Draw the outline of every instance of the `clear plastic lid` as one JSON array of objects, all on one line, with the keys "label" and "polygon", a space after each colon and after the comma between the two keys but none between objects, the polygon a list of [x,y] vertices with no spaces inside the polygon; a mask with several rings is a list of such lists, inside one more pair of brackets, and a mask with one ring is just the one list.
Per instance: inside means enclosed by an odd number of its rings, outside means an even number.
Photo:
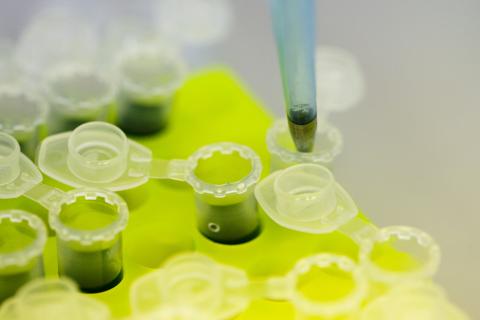
[{"label": "clear plastic lid", "polygon": [[74,131],[50,136],[43,141],[40,147],[38,158],[39,168],[47,175],[63,183],[76,187],[97,187],[115,191],[129,189],[142,184],[148,181],[150,165],[152,159],[151,150],[127,138],[125,134],[116,126],[103,122],[90,122],[79,126]]},{"label": "clear plastic lid", "polygon": [[5,133],[0,132],[0,199],[15,198],[20,196],[42,181],[42,175],[30,159],[21,153],[19,145],[15,138]]},{"label": "clear plastic lid", "polygon": [[324,233],[333,231],[353,218],[358,214],[358,210],[354,202],[348,194],[335,180],[332,173],[324,166],[313,164],[300,164],[274,173],[261,181],[257,186],[255,192],[257,200],[266,213],[277,223],[287,228],[309,233]]},{"label": "clear plastic lid", "polygon": [[185,308],[193,308],[209,316],[209,319],[228,319],[244,310],[250,301],[244,290],[248,285],[248,279],[244,271],[231,267],[219,264],[207,257],[197,253],[190,253],[177,256],[169,260],[162,269],[148,274],[136,280],[132,285],[130,294],[132,311],[134,315],[153,314],[163,309],[178,306]]},{"label": "clear plastic lid", "polygon": [[67,319],[76,320],[106,320],[111,319],[111,315],[107,306],[97,300],[79,293],[76,285],[70,280],[64,278],[60,279],[39,279],[30,282],[20,289],[16,296],[3,304],[0,310],[0,319],[3,320],[63,320]]}]

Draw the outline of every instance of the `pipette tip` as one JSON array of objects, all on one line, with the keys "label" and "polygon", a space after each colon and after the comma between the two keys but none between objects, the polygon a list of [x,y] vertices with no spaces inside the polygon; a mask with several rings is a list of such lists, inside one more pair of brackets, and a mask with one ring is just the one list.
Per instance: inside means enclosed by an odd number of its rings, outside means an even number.
[{"label": "pipette tip", "polygon": [[303,124],[296,124],[290,120],[288,121],[289,125],[290,132],[294,143],[296,147],[299,152],[309,152],[313,151],[314,144],[317,125],[317,121],[315,117],[315,119],[307,123]]}]

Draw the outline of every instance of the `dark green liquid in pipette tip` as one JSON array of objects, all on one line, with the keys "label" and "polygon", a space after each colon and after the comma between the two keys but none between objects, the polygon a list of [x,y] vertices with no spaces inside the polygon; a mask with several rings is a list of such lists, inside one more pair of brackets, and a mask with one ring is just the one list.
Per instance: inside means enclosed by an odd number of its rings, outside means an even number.
[{"label": "dark green liquid in pipette tip", "polygon": [[256,201],[252,193],[250,197],[238,204],[226,205],[214,205],[208,204],[197,198],[196,200],[198,213],[197,218],[198,228],[201,234],[212,241],[223,244],[240,244],[250,241],[258,236],[261,231],[261,227],[257,210]]},{"label": "dark green liquid in pipette tip", "polygon": [[170,108],[170,101],[166,101],[161,104],[156,105],[152,105],[140,102],[138,102],[125,98],[120,111],[119,110],[118,124],[121,129],[128,134],[139,135],[147,135],[159,132],[167,126]]}]

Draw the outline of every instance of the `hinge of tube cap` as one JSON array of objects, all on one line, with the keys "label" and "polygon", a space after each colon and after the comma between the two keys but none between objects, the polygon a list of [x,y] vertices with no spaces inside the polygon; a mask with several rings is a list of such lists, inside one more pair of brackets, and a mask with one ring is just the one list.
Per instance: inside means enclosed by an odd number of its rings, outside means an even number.
[{"label": "hinge of tube cap", "polygon": [[34,187],[25,193],[24,196],[38,203],[44,207],[48,209],[54,206],[60,202],[66,196],[64,192],[56,188],[43,184],[39,184]]},{"label": "hinge of tube cap", "polygon": [[378,228],[373,224],[357,216],[339,227],[338,230],[343,233],[350,237],[358,244],[360,244],[367,240],[374,238],[378,231]]},{"label": "hinge of tube cap", "polygon": [[188,160],[179,160],[181,159],[172,160],[154,159],[151,164],[150,173],[150,178],[165,179],[169,179],[181,181],[185,180],[189,172]]}]

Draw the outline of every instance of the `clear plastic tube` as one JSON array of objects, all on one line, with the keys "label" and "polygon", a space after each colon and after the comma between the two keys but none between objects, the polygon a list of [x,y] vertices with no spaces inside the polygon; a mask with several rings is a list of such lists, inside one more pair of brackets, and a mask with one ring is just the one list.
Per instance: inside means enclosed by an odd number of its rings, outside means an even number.
[{"label": "clear plastic tube", "polygon": [[83,123],[98,120],[113,121],[114,113],[116,109],[116,88],[112,79],[103,72],[86,64],[77,64],[79,63],[59,66],[51,70],[47,77],[45,87],[45,93],[51,107],[49,119],[49,128],[51,133],[70,131]]},{"label": "clear plastic tube", "polygon": [[85,292],[100,292],[116,286],[123,278],[122,240],[121,233],[126,226],[128,218],[128,209],[124,201],[116,194],[93,189],[89,190],[77,190],[66,193],[61,200],[52,203],[49,212],[49,221],[52,228],[56,231],[59,269],[59,274],[74,279],[78,284],[81,290]]},{"label": "clear plastic tube", "polygon": [[36,216],[27,212],[18,210],[10,210],[8,211],[0,211],[0,303],[9,297],[15,294],[18,289],[24,284],[34,279],[44,275],[43,264],[43,252],[47,237],[47,231],[42,221]]},{"label": "clear plastic tube", "polygon": [[160,131],[167,125],[174,94],[183,83],[186,69],[184,62],[179,58],[177,53],[172,50],[153,45],[139,45],[125,50],[118,59],[117,68],[120,80],[120,102],[118,118],[118,126],[127,133],[142,135],[152,134]]},{"label": "clear plastic tube", "polygon": [[40,142],[46,135],[46,119],[48,111],[48,106],[44,101],[28,92],[24,89],[18,86],[10,86],[2,85],[0,88],[0,119],[0,130],[15,137],[20,145],[22,152],[32,159],[34,158],[36,150]]}]

